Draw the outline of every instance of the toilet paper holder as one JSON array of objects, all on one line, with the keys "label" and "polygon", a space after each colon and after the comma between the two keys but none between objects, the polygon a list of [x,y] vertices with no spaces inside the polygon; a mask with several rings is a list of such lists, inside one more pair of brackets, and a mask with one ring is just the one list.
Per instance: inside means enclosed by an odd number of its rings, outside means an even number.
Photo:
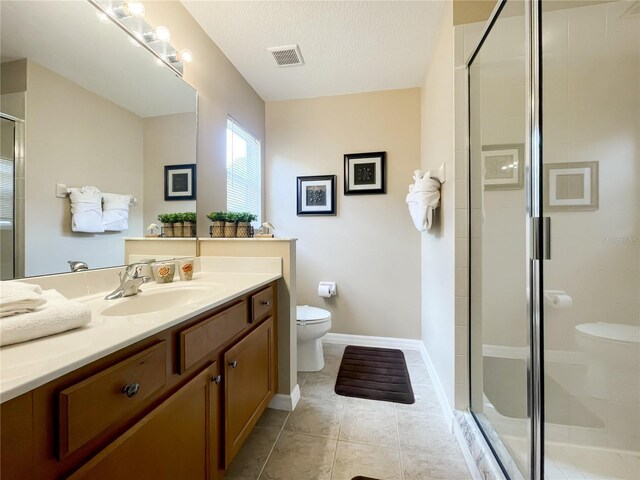
[{"label": "toilet paper holder", "polygon": [[336,282],[320,281],[318,287],[318,295],[326,298],[337,295],[337,291]]}]

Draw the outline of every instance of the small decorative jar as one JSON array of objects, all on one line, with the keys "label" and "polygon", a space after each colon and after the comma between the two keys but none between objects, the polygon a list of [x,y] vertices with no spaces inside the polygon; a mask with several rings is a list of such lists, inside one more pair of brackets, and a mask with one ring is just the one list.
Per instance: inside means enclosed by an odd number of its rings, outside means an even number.
[{"label": "small decorative jar", "polygon": [[237,233],[236,237],[243,238],[247,238],[251,236],[251,226],[250,222],[238,222]]},{"label": "small decorative jar", "polygon": [[174,235],[174,225],[171,223],[163,223],[162,226],[162,236],[165,237],[173,237]]},{"label": "small decorative jar", "polygon": [[225,236],[225,222],[219,221],[214,221],[210,227],[210,236],[213,238],[221,238]]},{"label": "small decorative jar", "polygon": [[182,236],[186,238],[193,237],[195,237],[195,224],[196,223],[184,221],[183,224]]},{"label": "small decorative jar", "polygon": [[194,267],[194,258],[189,258],[187,259],[182,259],[178,260],[179,275],[181,280],[188,281],[193,279]]},{"label": "small decorative jar", "polygon": [[237,225],[239,225],[235,222],[225,222],[224,233],[224,237],[228,238],[232,238],[236,237],[237,229]]},{"label": "small decorative jar", "polygon": [[173,281],[175,273],[175,262],[159,262],[152,265],[152,269],[154,278],[157,283],[170,283]]},{"label": "small decorative jar", "polygon": [[175,222],[177,223],[173,223],[174,237],[183,237],[183,222]]}]

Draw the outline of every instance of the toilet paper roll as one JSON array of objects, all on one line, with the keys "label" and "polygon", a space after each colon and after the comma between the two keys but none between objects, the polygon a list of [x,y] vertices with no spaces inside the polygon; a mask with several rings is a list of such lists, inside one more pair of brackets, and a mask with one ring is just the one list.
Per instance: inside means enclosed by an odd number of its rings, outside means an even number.
[{"label": "toilet paper roll", "polygon": [[331,289],[329,285],[319,285],[318,288],[318,294],[320,297],[329,298],[331,295]]},{"label": "toilet paper roll", "polygon": [[557,295],[551,295],[551,306],[556,309],[569,308],[572,306],[572,298],[565,294],[561,294]]}]

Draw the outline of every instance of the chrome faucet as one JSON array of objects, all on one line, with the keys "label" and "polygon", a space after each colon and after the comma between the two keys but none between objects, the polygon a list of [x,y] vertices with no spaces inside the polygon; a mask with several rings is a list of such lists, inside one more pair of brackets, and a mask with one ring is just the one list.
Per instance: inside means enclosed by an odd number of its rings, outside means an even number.
[{"label": "chrome faucet", "polygon": [[148,265],[147,263],[133,263],[125,268],[124,273],[118,272],[118,275],[120,279],[120,286],[104,298],[108,300],[116,299],[135,295],[140,292],[139,288],[143,283],[147,283],[150,279],[149,277],[139,275],[143,266]]},{"label": "chrome faucet", "polygon": [[70,267],[71,272],[75,272],[87,270],[89,269],[87,263],[80,261],[68,261],[68,263]]}]

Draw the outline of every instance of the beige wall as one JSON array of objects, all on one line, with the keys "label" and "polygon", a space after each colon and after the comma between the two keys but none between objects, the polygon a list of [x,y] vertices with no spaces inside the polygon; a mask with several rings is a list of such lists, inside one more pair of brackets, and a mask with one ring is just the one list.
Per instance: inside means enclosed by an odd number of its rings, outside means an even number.
[{"label": "beige wall", "polygon": [[168,165],[196,163],[196,139],[197,121],[195,113],[182,113],[178,114],[146,118],[143,120],[144,136],[144,205],[143,224],[145,228],[151,223],[159,224],[157,217],[159,213],[190,212],[196,211],[196,201],[164,201],[164,166]]},{"label": "beige wall", "polygon": [[231,115],[260,140],[264,149],[265,129],[264,125],[265,119],[264,102],[180,3],[176,1],[145,2],[146,11],[145,18],[151,25],[166,25],[172,33],[171,43],[181,48],[188,48],[192,51],[194,59],[192,63],[186,65],[184,77],[199,93],[197,154],[198,158],[198,227],[200,236],[208,236],[208,221],[204,215],[214,210],[226,210],[226,127],[227,115]]},{"label": "beige wall", "polygon": [[[420,338],[419,303],[420,288],[419,251],[419,234],[414,228],[408,213],[405,198],[413,171],[419,168],[420,128],[419,89],[407,89],[310,99],[267,103],[267,135],[265,182],[267,210],[265,218],[275,225],[277,235],[297,237],[299,266],[297,278],[298,304],[308,304],[329,309],[333,316],[332,332],[339,333],[407,338]],[[382,195],[343,196],[343,154],[370,151],[387,151],[387,193]],[[296,215],[296,176],[337,174],[337,216],[300,217]],[[320,280],[337,282],[338,296],[326,300],[316,295]]]},{"label": "beige wall", "polygon": [[429,231],[421,234],[422,269],[422,338],[450,405],[454,404],[454,389],[455,299],[454,295],[455,277],[455,261],[454,257],[455,237],[454,211],[456,167],[454,161],[454,35],[451,4],[446,4],[437,37],[437,41],[423,85],[421,103],[422,118],[421,135],[422,142],[421,169],[426,170],[437,168],[442,162],[446,164],[447,180],[441,189],[441,206],[436,212],[433,228]]},{"label": "beige wall", "polygon": [[453,24],[458,25],[486,21],[490,16],[497,2],[496,0],[454,0],[453,5]]},{"label": "beige wall", "polygon": [[26,142],[25,276],[68,271],[67,260],[84,260],[93,268],[122,264],[124,256],[124,243],[120,237],[142,234],[142,204],[130,208],[129,231],[94,234],[72,233],[70,223],[70,204],[68,199],[55,198],[56,182],[72,186],[94,185],[104,192],[132,194],[142,202],[142,162],[143,148],[142,135],[143,127],[142,120],[135,115],[33,62],[27,62]]}]

